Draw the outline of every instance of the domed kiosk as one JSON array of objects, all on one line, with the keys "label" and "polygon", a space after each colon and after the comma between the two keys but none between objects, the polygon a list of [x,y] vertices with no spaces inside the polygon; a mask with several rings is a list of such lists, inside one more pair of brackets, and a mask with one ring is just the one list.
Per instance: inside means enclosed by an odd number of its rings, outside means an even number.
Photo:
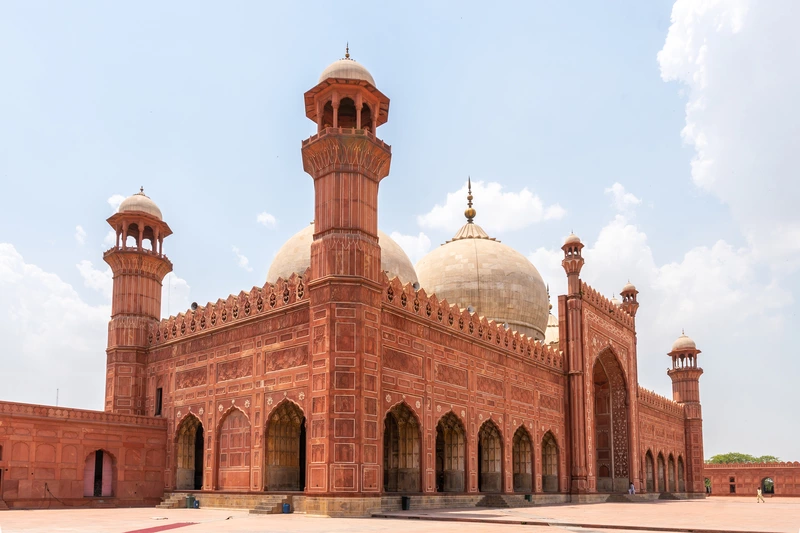
[{"label": "domed kiosk", "polygon": [[538,340],[544,340],[549,316],[549,301],[545,284],[541,276],[533,264],[519,252],[491,237],[473,221],[476,213],[472,206],[471,182],[468,197],[467,222],[450,241],[432,251],[417,263],[416,270],[420,283],[427,293],[456,304],[463,308],[471,307],[481,316],[505,324],[510,328]]}]

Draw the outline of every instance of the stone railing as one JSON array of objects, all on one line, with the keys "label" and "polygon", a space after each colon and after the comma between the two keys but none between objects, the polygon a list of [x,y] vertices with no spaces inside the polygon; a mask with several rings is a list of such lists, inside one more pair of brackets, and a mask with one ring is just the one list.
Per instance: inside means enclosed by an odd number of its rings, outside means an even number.
[{"label": "stone railing", "polygon": [[199,334],[206,331],[223,328],[252,317],[267,313],[307,299],[304,277],[293,274],[287,280],[280,278],[273,284],[267,283],[262,287],[254,287],[248,292],[241,291],[237,296],[231,295],[225,300],[220,299],[215,303],[210,303],[165,319],[151,329],[148,338],[150,345],[158,345],[180,338]]},{"label": "stone railing", "polygon": [[30,417],[103,423],[131,424],[158,428],[167,426],[167,419],[159,418],[111,413],[62,407],[0,401],[0,416],[11,416]]},{"label": "stone railing", "polygon": [[656,393],[643,388],[639,385],[638,392],[638,399],[640,403],[675,416],[683,418],[684,414],[683,406],[674,401]]},{"label": "stone railing", "polygon": [[715,464],[711,464],[707,463],[703,465],[703,469],[716,469],[723,470],[738,469],[742,468],[747,469],[778,468],[796,468],[800,467],[800,462],[794,461],[796,462],[783,462],[761,463],[737,463]]},{"label": "stone railing", "polygon": [[321,131],[302,141],[302,146],[309,144],[320,138],[330,134],[364,135],[368,138],[384,148],[388,151],[391,151],[391,146],[387,144],[376,136],[373,132],[365,129],[327,127]]},{"label": "stone railing", "polygon": [[619,305],[612,303],[611,300],[601,294],[585,282],[581,281],[581,291],[583,300],[590,303],[623,325],[629,328],[634,328],[634,320],[632,316]]},{"label": "stone railing", "polygon": [[385,286],[383,292],[383,301],[393,307],[423,318],[453,331],[492,345],[493,348],[500,349],[530,358],[534,361],[563,371],[563,357],[561,352],[518,332],[507,329],[503,325],[449,303],[444,299],[440,301],[435,294],[428,296],[423,289],[415,290],[410,283],[403,285],[398,278],[389,279],[385,277]]}]

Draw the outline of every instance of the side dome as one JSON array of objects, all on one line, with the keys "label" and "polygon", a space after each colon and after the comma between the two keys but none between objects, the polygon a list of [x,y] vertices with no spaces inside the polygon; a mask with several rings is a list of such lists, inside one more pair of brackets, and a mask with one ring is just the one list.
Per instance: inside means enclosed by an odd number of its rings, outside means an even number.
[{"label": "side dome", "polygon": [[696,343],[689,337],[683,334],[672,344],[671,352],[691,350],[693,351],[696,350]]},{"label": "side dome", "polygon": [[[280,277],[286,279],[294,272],[301,276],[310,265],[314,228],[313,223],[297,233],[284,243],[278,251],[268,271],[267,282],[274,282]],[[378,235],[378,240],[381,247],[381,266],[390,278],[397,277],[404,283],[417,283],[418,279],[412,263],[401,247],[390,236],[379,230]]]},{"label": "side dome", "polygon": [[478,314],[494,321],[507,324],[510,328],[538,340],[544,340],[549,316],[549,300],[545,283],[534,265],[520,253],[508,246],[488,236],[479,226],[470,222],[457,233],[456,238],[433,250],[416,264],[416,269],[421,285],[427,292],[462,308],[473,307]]},{"label": "side dome", "polygon": [[338,60],[331,64],[324,70],[320,76],[318,84],[330,78],[363,80],[376,87],[374,79],[367,69],[362,65],[354,60],[349,58],[349,52],[346,58]]},{"label": "side dome", "polygon": [[157,205],[147,196],[143,192],[143,188],[140,188],[141,191],[127,198],[120,203],[118,210],[118,212],[142,212],[155,217],[159,220],[163,220],[161,211]]}]

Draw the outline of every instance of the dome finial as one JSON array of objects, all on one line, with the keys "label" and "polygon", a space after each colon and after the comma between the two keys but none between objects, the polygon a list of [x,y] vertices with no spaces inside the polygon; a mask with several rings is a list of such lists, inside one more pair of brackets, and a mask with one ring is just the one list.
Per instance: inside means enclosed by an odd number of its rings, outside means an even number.
[{"label": "dome finial", "polygon": [[685,335],[685,331],[683,327],[682,329],[682,333],[680,334]]},{"label": "dome finial", "polygon": [[473,207],[473,203],[472,202],[473,198],[471,190],[471,179],[468,175],[468,193],[467,197],[468,203],[468,207],[464,213],[467,220],[469,224],[472,224],[475,216],[476,216],[476,211]]},{"label": "dome finial", "polygon": [[144,195],[143,188],[143,186],[140,186],[140,190],[139,193],[140,195]]},{"label": "dome finial", "polygon": [[350,59],[349,48],[349,40],[346,44],[346,50],[345,59]]}]

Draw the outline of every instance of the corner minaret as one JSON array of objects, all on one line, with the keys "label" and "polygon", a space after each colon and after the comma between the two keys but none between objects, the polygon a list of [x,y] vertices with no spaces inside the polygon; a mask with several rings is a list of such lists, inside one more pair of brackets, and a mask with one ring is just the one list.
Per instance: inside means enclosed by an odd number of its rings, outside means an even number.
[{"label": "corner minaret", "polygon": [[145,195],[142,188],[139,192],[124,200],[120,205],[118,212],[107,220],[116,233],[116,244],[104,254],[103,258],[111,267],[113,274],[112,316],[109,324],[105,411],[124,414],[147,415],[145,411],[145,363],[150,328],[160,320],[162,284],[164,278],[172,269],[172,264],[163,253],[163,239],[173,232],[162,219],[161,211],[153,201]]},{"label": "corner minaret", "polygon": [[687,482],[692,492],[704,492],[703,463],[703,445],[702,414],[699,393],[699,379],[704,370],[698,366],[697,356],[701,352],[697,348],[695,342],[683,333],[673,344],[669,355],[672,361],[672,367],[667,372],[673,382],[673,400],[684,407],[686,448],[687,452]]},{"label": "corner minaret", "polygon": [[639,305],[637,298],[638,291],[634,285],[629,281],[623,288],[620,294],[622,297],[622,302],[621,307],[633,317],[635,318]]},{"label": "corner minaret", "polygon": [[312,403],[323,407],[306,414],[310,419],[308,444],[307,491],[314,494],[370,496],[370,508],[379,510],[382,472],[373,442],[380,435],[379,384],[375,374],[366,369],[379,368],[381,301],[385,275],[381,267],[381,251],[378,242],[378,192],[380,181],[390,173],[391,148],[376,136],[376,129],[388,120],[389,99],[376,88],[372,75],[360,64],[350,58],[349,49],[343,58],[324,69],[316,86],[305,93],[306,116],[316,123],[316,133],[302,142],[303,169],[313,178],[315,194],[314,233],[308,284],[311,316]]}]

